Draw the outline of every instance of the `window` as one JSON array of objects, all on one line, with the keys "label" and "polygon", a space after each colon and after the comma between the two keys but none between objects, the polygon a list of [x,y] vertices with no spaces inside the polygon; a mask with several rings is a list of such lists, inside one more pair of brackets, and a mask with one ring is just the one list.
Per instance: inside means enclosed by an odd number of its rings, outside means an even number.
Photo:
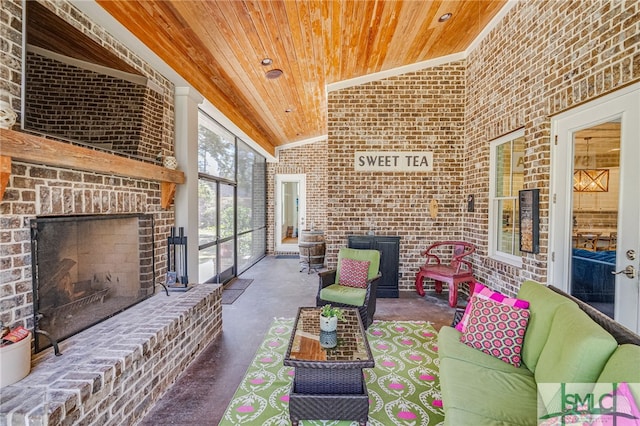
[{"label": "window", "polygon": [[230,181],[235,181],[235,139],[234,135],[225,129],[207,115],[201,112],[199,116],[199,139],[198,162],[198,171],[209,176],[226,179]]},{"label": "window", "polygon": [[198,159],[199,183],[199,276],[202,282],[224,282],[247,269],[266,254],[266,159],[202,111],[199,115],[199,136]]},{"label": "window", "polygon": [[239,139],[238,146],[237,198],[238,248],[238,267],[239,271],[246,269],[262,257],[266,251],[266,159],[253,151],[247,144]]},{"label": "window", "polygon": [[519,249],[519,217],[518,192],[523,188],[524,130],[519,130],[491,142],[491,166],[489,208],[489,252],[491,257],[517,266],[521,265],[521,253]]}]

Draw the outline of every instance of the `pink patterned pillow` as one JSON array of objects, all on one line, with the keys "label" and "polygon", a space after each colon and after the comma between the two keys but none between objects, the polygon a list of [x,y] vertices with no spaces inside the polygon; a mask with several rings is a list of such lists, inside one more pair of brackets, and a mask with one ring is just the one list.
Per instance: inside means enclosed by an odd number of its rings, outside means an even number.
[{"label": "pink patterned pillow", "polygon": [[466,329],[460,340],[467,345],[504,361],[517,367],[521,365],[521,353],[524,336],[530,315],[529,310],[513,307],[492,301],[478,298],[474,302]]},{"label": "pink patterned pillow", "polygon": [[368,272],[370,261],[361,261],[347,258],[343,258],[341,262],[339,278],[339,284],[344,286],[360,288],[366,288],[367,284]]},{"label": "pink patterned pillow", "polygon": [[477,298],[488,300],[492,300],[496,302],[504,304],[508,306],[512,306],[523,309],[529,309],[529,302],[521,299],[514,298],[510,298],[498,292],[493,291],[482,284],[476,281],[475,285],[474,292],[467,305],[462,318],[455,327],[459,331],[464,333],[474,299]]}]

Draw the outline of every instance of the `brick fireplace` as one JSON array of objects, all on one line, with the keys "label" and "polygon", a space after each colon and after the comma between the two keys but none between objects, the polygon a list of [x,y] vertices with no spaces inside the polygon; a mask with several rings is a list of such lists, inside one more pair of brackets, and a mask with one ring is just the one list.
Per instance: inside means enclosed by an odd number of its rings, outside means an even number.
[{"label": "brick fireplace", "polygon": [[36,353],[56,342],[71,336],[153,295],[155,279],[153,236],[154,224],[152,215],[82,215],[80,216],[40,217],[30,221],[33,273],[34,315],[34,328],[45,333],[46,339],[38,332],[34,333]]},{"label": "brick fireplace", "polygon": [[[24,379],[3,389],[0,404],[0,424],[50,425],[67,424],[136,424],[184,369],[222,330],[220,288],[215,285],[196,285],[188,292],[166,294],[158,284],[163,281],[166,271],[166,242],[171,227],[175,225],[173,194],[177,186],[184,182],[184,173],[163,168],[158,155],[173,155],[175,132],[174,85],[160,73],[66,1],[39,0],[37,4],[43,6],[125,62],[148,81],[146,93],[153,96],[141,110],[145,117],[139,130],[141,138],[134,155],[128,149],[116,154],[18,131],[18,124],[11,130],[0,130],[0,320],[12,327],[21,325],[31,330],[35,328],[31,230],[31,221],[67,217],[151,217],[154,224],[151,234],[153,256],[151,266],[143,265],[144,249],[138,266],[148,275],[144,289],[136,282],[146,299],[59,342],[61,356],[55,356],[53,348],[47,348],[32,356],[31,373]],[[14,109],[21,111],[23,75],[23,2],[18,0],[4,2],[0,28],[7,37],[0,50],[7,59],[0,64],[0,79]],[[73,293],[91,293],[100,288],[104,289],[109,278],[118,280],[114,272],[103,271],[83,277],[75,265],[61,274],[72,284]],[[124,129],[118,136],[129,143],[138,132]],[[127,127],[113,125],[111,130],[116,132]],[[69,256],[61,255],[59,261],[65,261]]]},{"label": "brick fireplace", "polygon": [[[0,129],[3,145],[3,154],[10,158],[10,176],[0,207],[0,229],[2,257],[2,308],[0,315],[5,323],[34,329],[33,255],[31,237],[32,223],[63,221],[90,217],[100,220],[134,219],[136,232],[124,223],[125,233],[137,234],[145,219],[155,223],[146,236],[136,235],[139,274],[148,284],[135,290],[148,298],[121,312],[58,342],[61,356],[55,356],[53,348],[47,348],[33,356],[31,373],[21,381],[3,388],[0,406],[0,424],[28,424],[51,425],[84,423],[109,424],[134,424],[139,421],[193,359],[222,331],[221,287],[217,285],[196,285],[188,292],[166,294],[159,285],[166,273],[166,241],[174,221],[173,209],[161,206],[166,198],[164,186],[180,179],[162,167],[17,132]],[[92,291],[92,286],[104,288],[106,279],[118,280],[112,266],[89,274],[73,271],[74,266],[59,273],[72,285],[72,292]],[[64,230],[65,236],[83,234],[105,245],[115,232],[94,231],[84,228]],[[51,251],[57,261],[65,263],[80,262],[69,254],[77,243],[66,242]],[[87,158],[77,166],[68,163],[78,158]],[[153,247],[145,249],[141,243],[149,239]],[[151,265],[145,265],[145,259],[151,251],[154,259],[146,259]],[[100,170],[106,167],[114,171],[110,174]]]},{"label": "brick fireplace", "polygon": [[[131,222],[121,224],[125,232],[135,237],[128,243],[138,247],[136,305],[99,323],[61,340],[59,344],[61,356],[55,356],[53,348],[46,348],[32,357],[32,371],[26,378],[2,389],[3,398],[0,404],[0,424],[37,424],[50,425],[84,423],[117,424],[133,424],[140,420],[191,361],[220,333],[222,327],[221,288],[216,285],[197,285],[187,293],[171,293],[167,296],[159,285],[166,271],[166,240],[174,223],[173,209],[162,206],[167,197],[163,187],[181,179],[163,167],[0,128],[3,145],[3,154],[10,158],[9,180],[0,205],[0,229],[2,257],[2,320],[12,326],[21,325],[34,330],[33,256],[43,255],[32,250],[31,235],[32,223],[66,223],[79,218]],[[69,227],[61,232],[71,243],[56,235],[43,243],[59,263],[85,262],[70,255],[74,246],[91,247],[88,243],[76,244],[74,235],[81,234],[106,246],[108,239],[126,239],[113,232],[91,230],[82,226],[78,228]],[[79,293],[105,287],[105,280],[123,280],[111,265],[102,269],[94,264],[92,273],[75,271],[71,269],[57,269],[63,280],[73,284],[72,291]],[[36,271],[35,277],[52,273]],[[151,297],[138,302],[137,296]],[[148,228],[141,237],[139,228]],[[61,322],[48,326],[55,330]],[[103,172],[104,168],[112,169],[112,173]],[[61,245],[51,248],[57,240]]]}]

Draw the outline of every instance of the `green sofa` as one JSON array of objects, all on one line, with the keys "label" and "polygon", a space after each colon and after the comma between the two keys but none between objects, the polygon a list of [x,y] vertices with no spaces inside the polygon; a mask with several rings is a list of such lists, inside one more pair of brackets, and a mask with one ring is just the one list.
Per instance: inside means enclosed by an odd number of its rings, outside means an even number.
[{"label": "green sofa", "polygon": [[[538,383],[640,383],[640,337],[586,305],[557,289],[531,281],[525,281],[521,287],[517,297],[529,301],[530,316],[525,335],[522,350],[522,365],[518,368],[460,342],[461,333],[453,327],[442,327],[439,334],[438,343],[442,400],[445,413],[445,425],[457,426],[474,425],[538,425]],[[636,399],[640,397],[635,386]]]}]

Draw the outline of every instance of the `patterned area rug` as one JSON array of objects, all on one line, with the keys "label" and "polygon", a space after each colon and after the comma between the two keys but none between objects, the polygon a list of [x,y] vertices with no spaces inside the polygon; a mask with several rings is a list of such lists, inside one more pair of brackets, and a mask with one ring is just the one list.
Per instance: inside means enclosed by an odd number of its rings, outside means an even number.
[{"label": "patterned area rug", "polygon": [[[444,419],[438,378],[437,332],[429,323],[421,322],[375,321],[366,332],[376,365],[374,369],[365,369],[366,382],[369,393],[370,404],[368,425],[375,426],[405,425],[422,426],[442,425]],[[284,366],[283,361],[293,324],[293,319],[276,319],[273,323],[219,424],[220,426],[257,425],[285,426],[290,424],[288,410],[288,395],[293,376],[293,368]],[[357,422],[343,421],[301,421],[300,425],[345,426],[357,425]]]}]

